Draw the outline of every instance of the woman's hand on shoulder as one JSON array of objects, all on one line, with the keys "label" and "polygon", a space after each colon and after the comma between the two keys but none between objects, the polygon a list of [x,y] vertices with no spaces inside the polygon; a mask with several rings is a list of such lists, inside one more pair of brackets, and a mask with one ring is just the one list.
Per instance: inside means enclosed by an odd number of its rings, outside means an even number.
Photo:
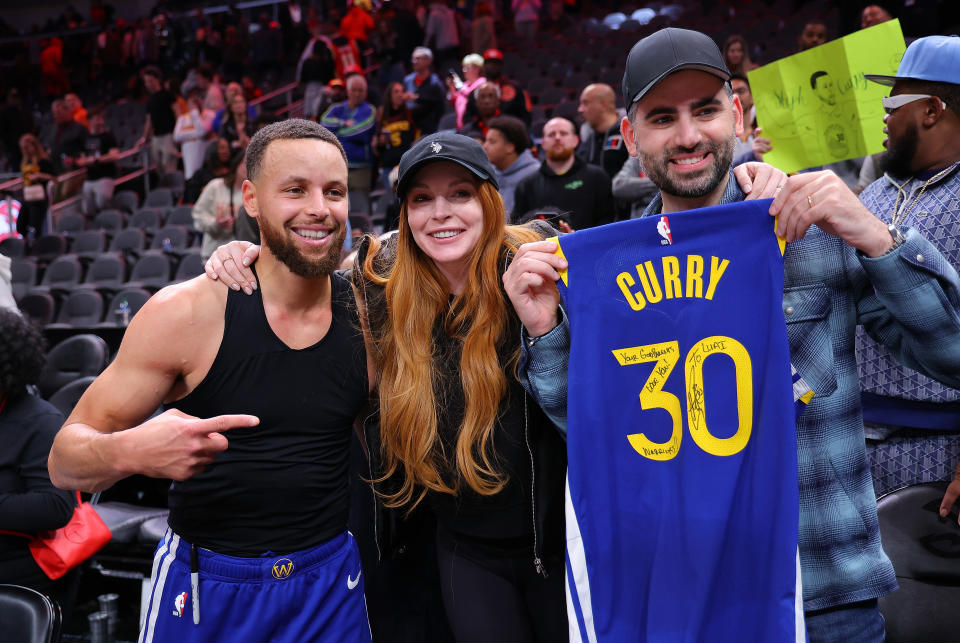
[{"label": "woman's hand on shoulder", "polygon": [[234,290],[242,290],[249,295],[257,288],[256,278],[249,267],[257,258],[261,247],[245,241],[238,240],[217,247],[204,266],[207,277],[213,280],[218,280]]},{"label": "woman's hand on shoulder", "polygon": [[557,248],[557,242],[548,240],[522,244],[503,276],[504,288],[520,320],[530,336],[535,337],[545,334],[554,328],[559,322],[558,309],[560,297],[556,282],[560,277],[559,271],[567,269],[567,261],[554,253]]}]

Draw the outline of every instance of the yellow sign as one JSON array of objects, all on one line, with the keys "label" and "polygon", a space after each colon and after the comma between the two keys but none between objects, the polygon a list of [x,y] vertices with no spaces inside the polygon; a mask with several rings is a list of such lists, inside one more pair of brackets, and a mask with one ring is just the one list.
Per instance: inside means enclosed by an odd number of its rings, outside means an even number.
[{"label": "yellow sign", "polygon": [[883,111],[881,99],[889,94],[889,88],[866,80],[865,74],[895,75],[906,46],[898,20],[893,20],[865,29],[815,48],[780,60],[752,71],[748,75],[756,108],[758,124],[763,130],[763,136],[771,140],[772,150],[764,155],[765,161],[788,173],[883,151]]}]

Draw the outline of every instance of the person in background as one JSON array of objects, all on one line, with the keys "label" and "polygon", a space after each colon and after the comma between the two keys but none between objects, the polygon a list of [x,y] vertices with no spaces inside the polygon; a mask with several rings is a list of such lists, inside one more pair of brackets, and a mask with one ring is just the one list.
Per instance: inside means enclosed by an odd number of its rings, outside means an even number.
[{"label": "person in background", "polygon": [[[222,125],[229,112],[229,108],[234,97],[238,94],[244,94],[243,86],[238,82],[231,82],[226,86],[225,93],[225,107],[219,110],[215,115],[211,127],[214,132],[219,132]],[[247,107],[247,114],[250,121],[256,120],[257,114],[257,110],[248,104]]]},{"label": "person in background", "polygon": [[113,133],[107,130],[102,110],[94,109],[89,112],[90,132],[86,139],[84,155],[77,159],[77,165],[88,170],[82,186],[83,204],[83,212],[89,216],[104,208],[107,202],[114,195],[114,181],[117,176],[116,158],[119,153],[119,146]]},{"label": "person in background", "polygon": [[228,104],[228,111],[218,131],[219,136],[228,140],[233,148],[240,150],[245,150],[251,137],[255,132],[254,119],[250,118],[248,110],[248,104],[241,91],[233,95]]},{"label": "person in background", "polygon": [[539,14],[541,6],[541,0],[512,0],[511,4],[514,17],[514,23],[517,35],[521,38],[529,42],[533,41],[536,35],[539,22]]},{"label": "person in background", "polygon": [[176,169],[177,157],[172,135],[176,120],[175,111],[176,97],[163,88],[161,72],[154,67],[149,67],[142,72],[144,86],[149,95],[146,106],[147,113],[143,133],[137,144],[141,146],[149,142],[151,164],[156,164],[161,171],[168,173]]},{"label": "person in background", "polygon": [[886,8],[875,4],[865,6],[861,13],[860,26],[863,29],[892,20],[894,18]]},{"label": "person in background", "polygon": [[466,121],[459,133],[482,142],[485,138],[490,120],[501,115],[500,88],[496,83],[484,82],[472,93],[476,108],[474,115]]},{"label": "person in background", "polygon": [[[529,126],[531,122],[531,113],[532,105],[529,95],[518,84],[504,76],[503,71],[504,56],[502,52],[497,49],[491,49],[484,52],[484,75],[488,81],[497,84],[500,90],[501,109],[503,113],[517,117]],[[469,118],[474,115],[476,108],[475,101],[471,100],[464,117]]]},{"label": "person in background", "polygon": [[6,309],[18,312],[18,308],[12,292],[12,274],[11,265],[12,261],[10,257],[0,254],[0,309]]},{"label": "person in background", "polygon": [[444,70],[455,65],[459,57],[460,39],[459,35],[458,16],[448,5],[447,0],[431,0],[425,26],[424,45],[431,48],[435,55],[438,69]]},{"label": "person in background", "polygon": [[21,136],[19,143],[21,154],[21,172],[23,180],[23,201],[17,221],[17,232],[27,240],[28,245],[43,233],[48,206],[47,185],[54,177],[55,169],[45,149],[35,135],[27,133]]},{"label": "person in background", "polygon": [[447,76],[446,81],[451,103],[457,116],[456,127],[460,131],[464,126],[464,115],[471,93],[486,82],[486,78],[482,75],[483,69],[483,58],[477,53],[466,55],[462,60],[462,66],[463,78],[458,87],[452,74]]},{"label": "person in background", "polygon": [[88,111],[84,107],[81,100],[77,94],[73,93],[69,93],[64,96],[64,101],[68,110],[70,111],[72,119],[88,129],[90,128],[90,124],[88,120]]},{"label": "person in background", "polygon": [[750,71],[759,67],[751,59],[748,46],[744,38],[737,33],[728,37],[724,44],[723,51],[724,60],[731,74],[745,76]]},{"label": "person in background", "polygon": [[376,132],[376,116],[374,107],[366,101],[367,82],[361,74],[353,74],[347,80],[347,100],[332,106],[325,112],[321,120],[321,124],[336,135],[344,149],[348,162],[348,186],[351,197],[350,208],[351,212],[370,213],[369,194],[372,186],[373,158],[372,142]]},{"label": "person in background", "polygon": [[483,52],[497,47],[497,38],[492,6],[489,1],[483,0],[474,5],[474,15],[470,26],[471,32],[471,51],[476,52]]},{"label": "person in background", "polygon": [[616,107],[616,94],[611,86],[601,83],[586,86],[581,93],[578,111],[585,121],[585,127],[581,127],[581,141],[576,151],[577,156],[587,163],[602,168],[612,179],[622,167],[628,156],[619,128],[621,116]]},{"label": "person in background", "polygon": [[539,169],[540,163],[533,155],[531,149],[533,145],[523,121],[511,116],[499,116],[490,120],[483,147],[491,163],[496,169],[496,177],[504,204],[505,212],[510,213],[514,208],[514,195],[516,187],[522,180]]},{"label": "person in background", "polygon": [[14,171],[20,166],[20,151],[18,142],[22,134],[34,131],[33,117],[29,109],[25,108],[20,90],[13,86],[7,91],[5,104],[0,109],[0,143],[4,148],[9,168]]},{"label": "person in background", "polygon": [[381,170],[381,181],[388,194],[393,192],[389,176],[394,167],[398,164],[402,156],[419,136],[419,132],[415,123],[411,112],[406,106],[402,82],[393,82],[387,88],[383,104],[378,111],[377,121],[379,125],[379,134],[373,139]]},{"label": "person in background", "polygon": [[174,141],[180,145],[185,177],[188,181],[202,166],[206,149],[209,143],[209,138],[214,111],[203,108],[204,96],[202,88],[196,87],[189,92],[187,97],[188,111],[178,117],[173,133]]},{"label": "person in background", "polygon": [[516,187],[512,220],[533,209],[545,206],[555,206],[570,211],[574,229],[578,230],[608,223],[614,220],[615,208],[611,191],[611,179],[601,168],[587,164],[575,156],[574,152],[579,142],[573,122],[563,117],[554,117],[544,125],[542,146],[546,156],[538,171],[527,176]]},{"label": "person in background", "polygon": [[201,255],[205,261],[218,246],[235,239],[235,224],[239,210],[243,204],[242,184],[246,177],[246,168],[242,157],[232,163],[229,173],[221,178],[214,178],[203,189],[192,210],[194,228],[203,234]]},{"label": "person in background", "polygon": [[432,51],[426,47],[416,47],[412,54],[413,71],[404,78],[405,99],[421,133],[425,135],[435,132],[443,112],[443,104],[445,96],[445,89],[438,77],[431,70],[433,55]]},{"label": "person in background", "polygon": [[51,106],[53,122],[42,129],[39,136],[44,146],[49,150],[51,161],[57,173],[74,170],[74,160],[83,153],[84,144],[88,131],[84,126],[74,120],[64,100],[58,99],[52,102]]},{"label": "person in background", "polygon": [[805,51],[823,44],[828,41],[828,33],[826,24],[818,20],[806,22],[797,39],[797,52]]},{"label": "person in background", "polygon": [[745,75],[731,74],[730,83],[733,92],[740,100],[744,114],[743,125],[743,134],[737,137],[733,163],[734,167],[747,162],[756,161],[763,161],[763,155],[772,150],[772,145],[769,139],[762,137],[762,128],[757,127],[755,106],[749,82]]},{"label": "person in background", "polygon": [[646,207],[658,192],[658,188],[645,173],[638,157],[628,156],[621,169],[613,178],[611,188],[612,194],[617,203],[629,209],[629,219],[641,217]]},{"label": "person in background", "polygon": [[[63,415],[48,402],[30,394],[27,388],[37,383],[45,362],[45,343],[42,333],[17,312],[0,307],[0,408],[0,439],[4,445],[0,452],[0,529],[24,533],[32,536],[44,531],[58,529],[69,522],[75,506],[74,493],[53,487],[47,470],[47,459],[55,436],[63,422]],[[69,611],[76,572],[71,572],[56,581],[51,580],[36,563],[28,548],[29,540],[21,536],[0,534],[0,583],[26,586],[54,597],[65,612]]]},{"label": "person in background", "polygon": [[370,14],[370,4],[369,0],[353,0],[351,7],[344,16],[340,23],[340,31],[345,37],[355,40],[362,49],[365,46],[369,37],[375,26],[374,21]]}]

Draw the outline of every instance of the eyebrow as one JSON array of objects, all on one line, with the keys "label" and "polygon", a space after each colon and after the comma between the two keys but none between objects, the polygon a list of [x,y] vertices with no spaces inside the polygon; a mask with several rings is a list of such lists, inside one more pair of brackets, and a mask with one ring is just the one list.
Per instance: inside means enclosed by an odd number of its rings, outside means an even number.
[{"label": "eyebrow", "polygon": [[[313,180],[297,175],[292,175],[285,178],[279,182],[281,185],[285,185],[294,183],[299,184],[312,184]],[[336,179],[325,182],[327,186],[331,185],[336,186],[346,186],[346,182]]]},{"label": "eyebrow", "polygon": [[[715,96],[710,96],[699,99],[691,105],[691,110],[696,110],[708,106],[722,106],[722,102]],[[661,115],[672,115],[677,114],[679,110],[673,106],[662,106],[651,109],[644,117],[646,119]]]}]

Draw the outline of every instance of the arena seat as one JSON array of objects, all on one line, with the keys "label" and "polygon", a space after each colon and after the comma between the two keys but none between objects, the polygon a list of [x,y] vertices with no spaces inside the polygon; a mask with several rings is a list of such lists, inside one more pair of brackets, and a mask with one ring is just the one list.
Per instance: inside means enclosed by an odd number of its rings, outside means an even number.
[{"label": "arena seat", "polygon": [[125,327],[150,297],[151,293],[141,288],[125,288],[113,296],[107,307],[104,322],[98,325],[102,327]]},{"label": "arena seat", "polygon": [[56,224],[55,229],[58,234],[70,234],[80,232],[84,230],[86,225],[86,220],[83,215],[76,213],[66,213],[60,216]]},{"label": "arena seat", "polygon": [[92,230],[84,230],[73,235],[73,242],[71,248],[71,254],[75,255],[83,263],[88,262],[93,260],[100,254],[106,250],[107,243],[106,232],[102,229],[94,229]]},{"label": "arena seat", "polygon": [[40,263],[48,263],[67,252],[68,242],[65,236],[60,234],[46,234],[37,239],[31,249],[30,255]]},{"label": "arena seat", "polygon": [[49,597],[33,589],[16,585],[2,584],[0,588],[0,623],[2,623],[5,640],[26,643],[52,643],[60,640],[61,620],[61,613],[59,605]]},{"label": "arena seat", "polygon": [[114,253],[104,253],[97,256],[88,268],[84,281],[79,287],[84,288],[90,288],[105,292],[116,292],[126,280],[126,263],[123,257]]},{"label": "arena seat", "polygon": [[55,301],[52,295],[46,292],[35,292],[31,291],[22,297],[17,303],[20,310],[28,319],[38,327],[42,328],[53,321],[55,313]]},{"label": "arena seat", "polygon": [[125,288],[141,288],[152,291],[158,290],[170,282],[171,270],[170,261],[165,254],[151,252],[143,255],[133,267],[129,280]]},{"label": "arena seat", "polygon": [[182,198],[185,188],[185,178],[183,172],[179,171],[174,171],[162,175],[159,180],[159,187],[169,188],[173,196],[174,202]]},{"label": "arena seat", "polygon": [[109,252],[119,252],[136,256],[146,248],[146,236],[143,230],[138,228],[127,228],[120,231],[111,241],[109,248]]},{"label": "arena seat", "polygon": [[93,506],[98,514],[104,521],[110,529],[112,534],[111,543],[132,543],[140,541],[141,529],[145,522],[154,518],[159,519],[165,524],[169,513],[169,509],[147,507],[121,502],[99,502]]},{"label": "arena seat", "polygon": [[56,258],[48,265],[38,286],[34,290],[54,293],[70,291],[79,283],[83,275],[82,267],[80,261],[74,255],[64,255]]},{"label": "arena seat", "polygon": [[125,215],[120,210],[112,209],[106,209],[97,214],[93,221],[93,228],[100,229],[111,232],[117,232],[125,227]]},{"label": "arena seat", "polygon": [[69,416],[75,406],[91,383],[96,379],[93,375],[74,380],[63,387],[50,396],[48,401],[62,413],[65,417]]},{"label": "arena seat", "polygon": [[115,207],[125,210],[128,213],[132,213],[139,208],[139,196],[136,192],[128,190],[116,192],[112,198],[112,202]]},{"label": "arena seat", "polygon": [[177,206],[171,209],[165,221],[166,225],[176,225],[188,227],[192,232],[194,229],[194,225],[192,213],[192,206],[188,205],[183,205],[181,206]]},{"label": "arena seat", "polygon": [[14,258],[11,262],[11,267],[12,279],[11,284],[13,295],[15,300],[19,300],[32,288],[37,285],[37,267],[35,263],[26,259],[20,258]]},{"label": "arena seat", "polygon": [[939,507],[947,482],[924,483],[903,488],[882,496],[878,501],[878,515],[884,549],[893,563],[901,589],[879,600],[880,609],[886,621],[886,640],[892,643],[916,642],[937,643],[958,640],[953,618],[960,603],[960,528],[957,524],[958,515],[955,507],[946,521],[939,517]]},{"label": "arena seat", "polygon": [[0,242],[0,253],[11,258],[16,258],[25,256],[26,252],[26,246],[24,240],[18,237],[8,237]]},{"label": "arena seat", "polygon": [[204,263],[199,252],[189,252],[182,257],[175,274],[173,281],[178,282],[191,279],[204,273]]},{"label": "arena seat", "polygon": [[188,248],[190,240],[190,231],[186,228],[182,226],[168,224],[155,231],[153,239],[150,246],[150,250],[159,250],[173,254],[180,254]]},{"label": "arena seat", "polygon": [[144,207],[164,208],[165,209],[175,206],[172,192],[170,188],[159,187],[152,190],[148,193],[144,202]]},{"label": "arena seat", "polygon": [[144,208],[135,212],[128,222],[128,227],[134,228],[138,228],[149,231],[159,228],[161,223],[161,217],[158,211],[153,208]]},{"label": "arena seat", "polygon": [[70,292],[61,304],[59,312],[54,323],[49,324],[46,328],[86,328],[94,326],[102,321],[104,304],[102,295],[94,289],[78,289]]},{"label": "arena seat", "polygon": [[109,357],[109,349],[104,339],[94,334],[79,334],[65,339],[50,350],[47,355],[47,360],[37,384],[41,394],[45,398],[50,396],[71,382],[86,377],[96,376],[106,367]]}]

